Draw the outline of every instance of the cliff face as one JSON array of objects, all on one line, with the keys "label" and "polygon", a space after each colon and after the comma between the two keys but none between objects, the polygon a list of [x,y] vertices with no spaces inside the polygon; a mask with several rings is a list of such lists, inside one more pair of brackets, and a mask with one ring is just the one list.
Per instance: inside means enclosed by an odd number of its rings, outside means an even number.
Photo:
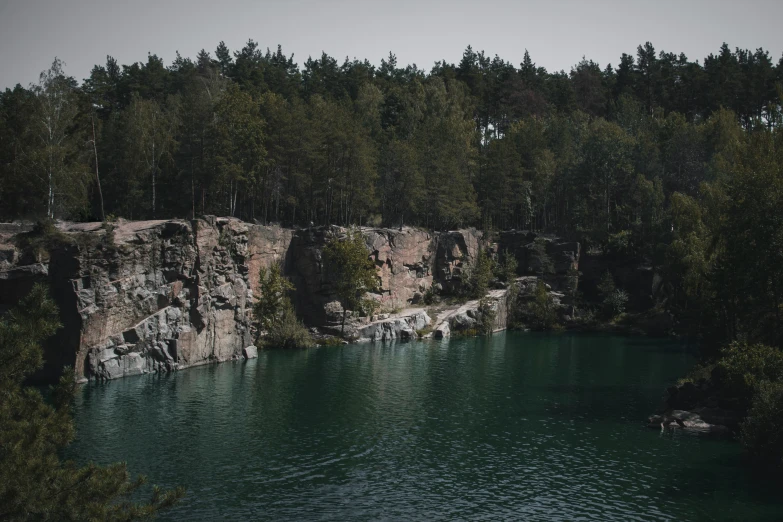
[{"label": "cliff face", "polygon": [[[308,326],[333,327],[343,313],[323,264],[323,248],[330,237],[343,232],[337,227],[294,230],[249,224],[233,219],[208,217],[204,220],[187,221],[177,220],[118,223],[112,231],[96,223],[63,225],[59,228],[72,240],[41,263],[26,264],[7,238],[0,238],[3,263],[0,267],[0,294],[7,296],[0,304],[8,308],[36,282],[48,281],[61,312],[64,327],[46,349],[47,366],[40,378],[51,379],[65,366],[72,366],[79,379],[109,379],[157,371],[169,371],[237,358],[253,340],[251,308],[258,285],[259,268],[281,261],[284,271],[296,285],[295,305]],[[434,234],[406,227],[402,230],[362,229],[369,253],[377,264],[381,290],[374,298],[379,302],[381,312],[389,312],[419,301],[436,280],[448,284],[464,264],[472,261],[480,245],[480,234],[473,230]],[[422,318],[415,319],[410,329],[415,332]]]},{"label": "cliff face", "polygon": [[[73,272],[57,279],[69,279],[75,294],[80,336],[75,352],[74,368],[79,377],[114,378],[153,371],[166,371],[239,357],[244,346],[252,345],[250,311],[253,287],[257,286],[258,268],[284,258],[291,242],[292,231],[254,226],[233,220],[199,221],[177,221],[123,223],[115,230],[113,242],[102,248],[88,246],[53,257],[50,266],[72,259],[76,262]],[[82,232],[99,235],[108,232],[88,229]],[[70,227],[69,232],[80,232],[78,227]]]}]

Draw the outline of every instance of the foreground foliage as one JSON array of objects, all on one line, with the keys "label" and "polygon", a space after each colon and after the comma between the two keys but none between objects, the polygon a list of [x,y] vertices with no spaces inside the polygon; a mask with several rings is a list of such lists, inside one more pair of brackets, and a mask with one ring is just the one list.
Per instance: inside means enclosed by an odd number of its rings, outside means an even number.
[{"label": "foreground foliage", "polygon": [[45,287],[38,285],[0,323],[0,358],[4,361],[0,368],[0,520],[67,520],[122,521],[148,517],[175,504],[185,494],[182,488],[166,491],[154,487],[148,503],[137,503],[131,500],[146,482],[143,477],[131,478],[123,462],[103,467],[91,463],[81,468],[71,461],[62,461],[59,454],[73,439],[75,434],[70,409],[76,386],[73,374],[67,369],[58,386],[53,387],[50,400],[45,400],[39,390],[23,386],[25,378],[43,365],[41,344],[59,328],[56,305],[48,298]]}]

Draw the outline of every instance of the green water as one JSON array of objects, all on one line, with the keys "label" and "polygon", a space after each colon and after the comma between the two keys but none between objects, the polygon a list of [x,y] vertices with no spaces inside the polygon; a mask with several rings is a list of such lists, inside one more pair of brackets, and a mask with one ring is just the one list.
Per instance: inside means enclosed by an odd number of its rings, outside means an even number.
[{"label": "green water", "polygon": [[186,485],[189,495],[179,507],[163,516],[163,520],[500,520],[783,520],[783,502],[777,486],[750,475],[737,444],[649,430],[642,421],[659,405],[664,387],[684,373],[694,360],[682,345],[667,341],[592,335],[505,333],[491,338],[334,347],[302,351],[262,353],[257,360],[204,367],[167,375],[146,376],[81,387],[76,408],[78,436],[69,456],[104,463],[126,459],[132,472],[146,474],[152,482],[165,486]]}]

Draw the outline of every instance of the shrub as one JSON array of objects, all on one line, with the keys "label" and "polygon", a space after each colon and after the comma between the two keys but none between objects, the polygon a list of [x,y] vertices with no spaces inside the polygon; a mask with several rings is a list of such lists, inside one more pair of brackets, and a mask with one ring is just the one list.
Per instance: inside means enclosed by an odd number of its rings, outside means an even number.
[{"label": "shrub", "polygon": [[605,298],[615,291],[616,287],[612,274],[608,270],[603,273],[602,278],[597,287],[600,295]]},{"label": "shrub", "polygon": [[282,267],[278,264],[274,264],[268,269],[261,267],[259,274],[259,298],[253,307],[253,314],[259,327],[268,333],[261,341],[262,346],[285,348],[304,348],[313,346],[314,342],[306,328],[296,316],[293,306],[288,298],[287,293],[294,290],[294,285],[282,275]]},{"label": "shrub", "polygon": [[528,305],[528,311],[530,318],[532,328],[540,330],[549,330],[557,327],[557,312],[554,300],[547,290],[545,283],[539,280],[536,285],[534,292],[534,298]]},{"label": "shrub", "polygon": [[350,229],[344,238],[334,238],[328,242],[324,250],[324,256],[328,271],[334,278],[336,294],[342,302],[344,311],[342,321],[342,332],[344,332],[347,310],[362,311],[367,305],[363,297],[365,293],[377,291],[379,284],[375,263],[370,258],[364,239],[358,230]]},{"label": "shrub", "polygon": [[282,275],[282,268],[280,264],[276,263],[267,268],[261,267],[259,271],[259,298],[253,306],[253,314],[260,328],[269,331],[275,323],[279,321],[284,311],[291,306],[287,296],[288,292],[294,290],[294,285]]},{"label": "shrub", "polygon": [[623,230],[614,234],[610,234],[608,238],[607,249],[608,253],[616,255],[623,255],[631,253],[633,247],[632,242],[632,234],[630,230]]},{"label": "shrub", "polygon": [[494,262],[487,251],[480,251],[477,256],[475,262],[469,266],[463,275],[463,291],[466,297],[476,299],[484,297],[489,289],[490,284],[493,278]]},{"label": "shrub", "polygon": [[307,329],[297,317],[292,307],[288,305],[282,312],[278,320],[273,323],[267,334],[263,339],[263,346],[288,349],[306,348],[313,347],[315,343]]},{"label": "shrub", "polygon": [[50,252],[55,249],[69,246],[74,244],[73,239],[55,227],[55,222],[50,219],[44,219],[37,222],[34,226],[33,230],[27,233],[18,234],[14,239],[16,246],[21,250],[23,257],[36,262],[44,262],[48,260]]},{"label": "shrub", "polygon": [[540,264],[537,268],[536,272],[541,276],[547,274],[553,274],[555,270],[554,264],[547,253],[547,241],[542,238],[536,238],[532,246],[532,251],[538,259]]},{"label": "shrub", "polygon": [[502,256],[502,261],[496,265],[496,275],[498,279],[504,282],[509,283],[513,282],[516,279],[517,275],[518,262],[514,256],[506,250]]},{"label": "shrub", "polygon": [[613,277],[609,271],[606,271],[603,276],[598,286],[599,292],[603,299],[604,314],[611,319],[624,312],[629,298],[628,294],[623,290],[616,288]]},{"label": "shrub", "polygon": [[424,304],[428,305],[433,305],[437,300],[437,296],[434,283],[426,290],[424,294],[423,299]]},{"label": "shrub", "polygon": [[726,396],[739,398],[749,402],[762,381],[778,381],[783,379],[783,352],[776,348],[760,344],[750,345],[738,342],[734,342],[721,352],[721,358],[717,364],[719,385]]},{"label": "shrub", "polygon": [[629,298],[627,293],[624,290],[616,289],[605,298],[604,302],[607,312],[612,318],[624,312]]},{"label": "shrub", "polygon": [[749,414],[741,426],[740,440],[752,455],[770,461],[776,465],[783,464],[783,383],[764,381],[758,385]]}]

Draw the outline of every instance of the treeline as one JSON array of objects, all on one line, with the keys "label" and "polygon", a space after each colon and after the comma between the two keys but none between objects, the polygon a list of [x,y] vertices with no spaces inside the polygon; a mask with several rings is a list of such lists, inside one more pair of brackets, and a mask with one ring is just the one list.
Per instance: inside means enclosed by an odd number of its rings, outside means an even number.
[{"label": "treeline", "polygon": [[100,221],[108,214],[133,219],[188,217],[208,213],[292,224],[415,224],[439,229],[470,225],[499,228],[548,228],[564,233],[579,233],[597,241],[640,223],[649,232],[675,191],[695,196],[701,182],[718,178],[720,166],[714,160],[726,144],[723,136],[742,129],[744,134],[779,128],[783,58],[776,66],[766,51],[730,50],[726,45],[700,63],[672,53],[658,52],[648,42],[633,56],[623,54],[616,69],[584,59],[569,72],[550,73],[534,64],[527,53],[519,66],[468,48],[459,64],[437,62],[428,74],[415,66],[399,67],[392,53],[378,68],[365,61],[338,61],[324,54],[299,66],[280,50],[263,52],[253,40],[233,54],[222,42],[213,54],[202,50],[194,60],[178,56],[169,67],[153,54],[143,63],[122,66],[110,57],[81,83],[66,75],[59,59],[29,89],[19,86],[0,95],[0,219],[45,217]]},{"label": "treeline", "polygon": [[586,249],[646,259],[666,274],[665,305],[683,319],[682,328],[715,336],[717,342],[740,338],[781,345],[783,293],[782,224],[783,57],[776,65],[766,51],[730,50],[726,44],[699,63],[643,44],[634,56],[623,54],[616,69],[584,59],[569,72],[549,72],[535,65],[527,53],[519,66],[468,48],[459,64],[437,62],[428,73],[414,66],[399,67],[392,53],[376,68],[366,61],[338,61],[324,54],[299,66],[280,50],[263,52],[253,40],[233,54],[221,43],[213,54],[202,50],[194,61],[180,56],[168,67],[154,54],[146,62],[122,66],[110,57],[80,84],[66,75],[59,59],[29,88],[18,87],[0,94],[0,219],[52,217],[78,220],[180,218],[214,214],[293,225],[326,224],[417,225],[436,229],[475,226],[485,229],[544,229],[581,241]]}]

